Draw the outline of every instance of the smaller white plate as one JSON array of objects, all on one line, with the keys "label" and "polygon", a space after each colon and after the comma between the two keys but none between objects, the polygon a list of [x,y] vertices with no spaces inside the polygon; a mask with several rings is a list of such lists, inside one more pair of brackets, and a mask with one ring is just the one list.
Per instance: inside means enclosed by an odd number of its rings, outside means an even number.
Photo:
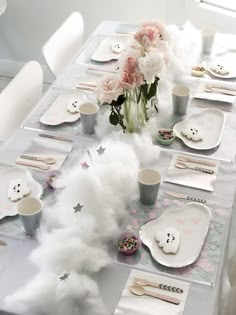
[{"label": "smaller white plate", "polygon": [[7,216],[12,216],[17,215],[16,206],[17,202],[13,202],[9,200],[8,195],[8,191],[9,185],[11,180],[17,179],[21,179],[28,184],[31,190],[30,195],[28,196],[33,196],[39,198],[42,196],[43,190],[42,186],[33,178],[29,170],[19,167],[9,167],[0,172],[0,219]]},{"label": "smaller white plate", "polygon": [[63,123],[71,123],[76,121],[80,118],[80,114],[79,113],[75,113],[73,114],[68,112],[67,107],[70,102],[78,101],[79,103],[83,103],[87,101],[87,97],[86,94],[80,91],[74,91],[69,93],[65,93],[58,95],[49,108],[42,116],[40,119],[40,121],[42,124],[54,126],[59,125]]},{"label": "smaller white plate", "polygon": [[121,37],[116,36],[118,37],[111,38],[107,38],[103,39],[99,46],[97,48],[94,52],[91,57],[92,60],[98,62],[107,62],[113,60],[118,60],[120,57],[122,53],[117,53],[113,52],[112,47],[112,45],[116,43],[120,43],[124,48],[123,52],[128,45],[128,39],[130,38],[119,36]]},{"label": "smaller white plate", "polygon": [[[209,58],[209,59],[203,62],[203,65],[207,70],[210,74],[217,78],[224,79],[229,79],[236,78],[236,64],[235,60],[236,56],[235,52],[227,52],[221,56],[216,57],[213,59],[214,58]],[[212,64],[219,64],[224,66],[225,68],[229,70],[229,73],[225,75],[222,75],[211,70],[210,68]]]},{"label": "smaller white plate", "polygon": [[[224,128],[225,122],[225,117],[223,112],[217,109],[205,109],[198,113],[191,115],[184,120],[175,124],[173,128],[175,132],[177,137],[178,137],[189,147],[198,150],[208,150],[218,146],[220,144]],[[200,132],[203,137],[203,140],[196,142],[188,139],[182,135],[182,130],[189,127],[197,128]]]},{"label": "smaller white plate", "polygon": [[208,67],[207,70],[209,73],[215,77],[223,79],[229,79],[236,78],[236,71],[231,71],[227,74],[223,75],[215,72],[210,69],[210,67]]},{"label": "smaller white plate", "polygon": [[[159,263],[167,267],[178,268],[184,267],[191,264],[196,261],[200,254],[206,238],[208,231],[211,217],[211,213],[208,207],[199,203],[188,203],[182,208],[175,210],[168,210],[157,219],[149,221],[140,228],[140,237],[143,243],[150,249],[152,257]],[[155,238],[157,232],[168,227],[173,227],[180,232],[180,245],[177,254],[167,254],[163,252]]]}]

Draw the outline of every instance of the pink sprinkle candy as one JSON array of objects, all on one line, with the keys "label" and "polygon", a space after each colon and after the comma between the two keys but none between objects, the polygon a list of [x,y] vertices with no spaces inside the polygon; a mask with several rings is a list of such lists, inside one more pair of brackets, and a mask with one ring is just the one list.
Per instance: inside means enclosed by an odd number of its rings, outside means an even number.
[{"label": "pink sprinkle candy", "polygon": [[136,214],[137,212],[137,210],[135,209],[131,209],[130,212],[132,214]]},{"label": "pink sprinkle candy", "polygon": [[150,219],[155,219],[156,217],[156,216],[155,212],[150,212],[148,215]]}]

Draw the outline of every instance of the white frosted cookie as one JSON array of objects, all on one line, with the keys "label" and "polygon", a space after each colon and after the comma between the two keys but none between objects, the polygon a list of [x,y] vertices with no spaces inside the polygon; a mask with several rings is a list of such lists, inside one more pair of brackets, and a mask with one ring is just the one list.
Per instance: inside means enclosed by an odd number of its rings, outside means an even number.
[{"label": "white frosted cookie", "polygon": [[115,54],[120,54],[124,49],[125,48],[123,44],[123,43],[118,42],[114,42],[112,45],[112,52],[117,53]]},{"label": "white frosted cookie", "polygon": [[8,192],[8,198],[12,201],[16,201],[21,199],[26,196],[30,194],[30,188],[27,183],[20,179],[15,179],[10,182]]},{"label": "white frosted cookie", "polygon": [[172,227],[170,227],[163,229],[163,230],[156,233],[156,241],[160,244],[158,244],[160,248],[164,251],[162,252],[170,254],[168,253],[176,254],[179,248],[180,242],[180,233],[176,229]]},{"label": "white frosted cookie", "polygon": [[214,64],[210,66],[210,70],[221,75],[224,75],[229,74],[229,70],[224,67],[223,65],[218,64]]},{"label": "white frosted cookie", "polygon": [[197,142],[203,140],[203,138],[201,134],[197,128],[191,127],[187,127],[183,129],[182,128],[181,132],[186,138],[195,142]]},{"label": "white frosted cookie", "polygon": [[74,101],[70,101],[67,106],[67,108],[68,112],[74,114],[79,112],[79,107],[80,103],[76,100]]}]

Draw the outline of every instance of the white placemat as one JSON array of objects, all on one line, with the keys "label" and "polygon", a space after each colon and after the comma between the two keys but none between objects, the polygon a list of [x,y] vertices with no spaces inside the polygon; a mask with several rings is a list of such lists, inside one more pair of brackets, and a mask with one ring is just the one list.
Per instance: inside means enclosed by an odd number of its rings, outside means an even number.
[{"label": "white placemat", "polygon": [[195,163],[185,162],[184,163],[189,166],[205,168],[214,170],[214,174],[210,174],[201,172],[196,170],[188,169],[183,169],[176,167],[176,163],[179,156],[185,156],[181,154],[174,154],[171,161],[170,165],[168,168],[164,181],[184,186],[210,191],[212,192],[214,189],[214,183],[216,179],[217,172],[219,164],[219,161],[212,160],[208,160],[203,158],[195,157],[186,155],[187,158],[194,158],[199,161],[199,159],[215,163],[215,167]]},{"label": "white placemat", "polygon": [[[72,150],[73,146],[73,142],[68,142],[55,139],[36,137],[32,139],[30,145],[21,153],[24,154],[31,155],[46,158],[53,158],[56,160],[55,164],[50,164],[50,169],[48,170],[59,170],[65,160]],[[16,162],[27,162],[34,163],[42,165],[48,165],[43,162],[37,161],[32,161],[27,159],[23,159],[19,157],[16,160]],[[28,166],[30,167],[29,168],[35,169],[36,168]]]},{"label": "white placemat", "polygon": [[[189,283],[165,277],[150,273],[132,269],[123,291],[117,307],[115,311],[114,315],[158,315],[179,315],[183,312],[188,293],[189,287]],[[143,287],[147,290],[154,292],[176,298],[180,300],[180,304],[176,305],[166,302],[156,298],[144,295],[142,296],[137,296],[130,292],[129,287],[133,285],[133,281],[135,277],[154,282],[163,284],[174,287],[177,287],[183,290],[183,293],[178,293],[167,291],[161,289],[148,286]]]}]

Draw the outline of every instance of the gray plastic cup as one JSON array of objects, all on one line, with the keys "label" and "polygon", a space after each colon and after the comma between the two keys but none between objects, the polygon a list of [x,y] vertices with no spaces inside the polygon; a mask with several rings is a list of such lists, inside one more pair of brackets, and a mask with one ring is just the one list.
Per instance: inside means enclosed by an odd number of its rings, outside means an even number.
[{"label": "gray plastic cup", "polygon": [[156,201],[160,185],[161,179],[161,174],[154,169],[143,168],[138,173],[139,190],[140,194],[140,201],[144,204],[154,204]]},{"label": "gray plastic cup", "polygon": [[97,104],[93,103],[84,103],[79,106],[80,117],[81,119],[83,132],[86,134],[92,134],[95,132],[95,128],[97,116],[97,113],[99,109],[99,107]]},{"label": "gray plastic cup", "polygon": [[174,114],[181,115],[185,115],[187,111],[187,106],[188,106],[190,90],[189,87],[188,87],[184,85],[177,85],[173,87],[172,92],[173,111]]},{"label": "gray plastic cup", "polygon": [[39,226],[41,217],[42,215],[43,204],[41,200],[35,197],[27,197],[22,199],[17,203],[16,208],[22,222],[24,229],[26,233],[27,234],[32,236],[35,232]]},{"label": "gray plastic cup", "polygon": [[210,27],[207,27],[203,29],[201,33],[202,37],[202,53],[205,54],[209,54],[211,53],[214,42],[215,34],[216,33],[215,29],[214,29]]}]

